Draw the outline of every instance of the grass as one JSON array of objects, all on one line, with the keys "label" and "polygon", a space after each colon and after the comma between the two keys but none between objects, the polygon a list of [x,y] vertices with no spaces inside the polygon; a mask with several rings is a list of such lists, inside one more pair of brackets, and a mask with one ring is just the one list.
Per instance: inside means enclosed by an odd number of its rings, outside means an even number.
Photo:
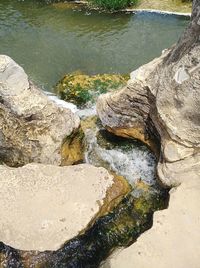
[{"label": "grass", "polygon": [[123,9],[131,5],[136,5],[138,1],[139,0],[89,0],[90,3],[100,8],[107,10],[111,10],[111,11]]}]

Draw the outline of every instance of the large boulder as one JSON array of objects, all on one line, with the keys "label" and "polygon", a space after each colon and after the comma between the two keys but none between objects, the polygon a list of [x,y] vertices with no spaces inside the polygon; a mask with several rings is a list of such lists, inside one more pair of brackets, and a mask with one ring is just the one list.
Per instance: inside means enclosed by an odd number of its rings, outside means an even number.
[{"label": "large boulder", "polygon": [[56,103],[51,100],[29,80],[23,69],[8,56],[1,55],[0,58],[0,158],[9,165],[14,166],[19,166],[31,162],[36,162],[60,165],[62,161],[62,157],[67,157],[66,151],[64,156],[62,156],[61,149],[64,139],[78,129],[80,121],[79,118],[68,109],[63,107],[59,107]]},{"label": "large boulder", "polygon": [[127,136],[137,138],[145,142],[150,145],[149,138],[153,134],[157,141],[161,143],[160,156],[160,160],[158,166],[158,174],[160,179],[165,185],[170,186],[176,185],[190,177],[199,177],[200,169],[200,113],[199,109],[200,101],[200,87],[199,83],[200,79],[200,45],[199,41],[200,31],[200,5],[199,1],[194,1],[194,5],[192,19],[188,28],[180,39],[176,46],[171,49],[164,51],[160,57],[132,72],[131,79],[125,87],[119,91],[105,94],[99,97],[97,104],[97,112],[104,126],[109,130],[119,135]]},{"label": "large boulder", "polygon": [[0,240],[8,245],[21,250],[57,250],[68,240],[76,236],[82,231],[98,217],[103,215],[112,209],[131,189],[125,179],[112,177],[105,168],[98,168],[85,164],[74,166],[62,167],[32,163],[18,168],[13,168],[4,166],[0,166],[0,201],[1,205],[0,212]]},{"label": "large boulder", "polygon": [[[163,62],[168,55],[169,51],[165,52],[158,58],[140,68],[131,74],[131,78],[126,87],[119,91],[112,93],[108,93],[99,97],[97,105],[97,112],[103,124],[108,130],[113,132],[118,135],[136,138],[146,143],[151,146],[154,143],[148,140],[152,133],[157,141],[161,143],[160,158],[157,168],[159,178],[166,186],[175,186],[189,177],[199,177],[200,169],[200,125],[199,120],[200,114],[198,109],[200,96],[199,84],[200,76],[200,65],[197,64],[200,53],[200,44],[191,49],[190,54],[184,55],[178,62],[165,65]],[[182,76],[180,76],[188,73],[187,79],[181,82]],[[185,72],[183,66],[188,66]]]}]

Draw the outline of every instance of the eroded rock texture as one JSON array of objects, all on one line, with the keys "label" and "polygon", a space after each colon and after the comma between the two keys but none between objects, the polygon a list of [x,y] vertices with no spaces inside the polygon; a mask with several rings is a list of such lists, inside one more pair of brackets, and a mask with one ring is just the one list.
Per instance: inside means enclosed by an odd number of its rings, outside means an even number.
[{"label": "eroded rock texture", "polygon": [[45,94],[29,81],[27,76],[23,69],[7,56],[1,55],[0,58],[0,158],[9,165],[14,166],[19,166],[31,162],[36,162],[52,164],[60,164],[62,160],[60,150],[64,138],[70,135],[73,131],[79,127],[79,118],[68,109],[59,107],[45,95]]},{"label": "eroded rock texture", "polygon": [[143,66],[131,74],[131,79],[123,89],[114,93],[108,93],[102,96],[98,99],[97,108],[98,113],[103,125],[113,132],[123,135],[134,137],[144,141],[148,139],[149,133],[154,134],[161,142],[161,149],[160,160],[158,166],[158,171],[159,177],[165,185],[171,186],[179,183],[190,177],[200,177],[200,113],[199,109],[200,101],[200,19],[200,1],[196,0],[193,4],[193,12],[191,22],[188,28],[175,46],[169,50],[163,52],[162,56]]}]

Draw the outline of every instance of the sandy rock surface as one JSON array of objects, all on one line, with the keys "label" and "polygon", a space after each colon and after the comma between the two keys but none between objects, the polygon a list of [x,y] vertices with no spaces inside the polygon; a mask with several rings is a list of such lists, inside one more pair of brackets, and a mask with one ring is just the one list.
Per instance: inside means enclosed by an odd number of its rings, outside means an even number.
[{"label": "sandy rock surface", "polygon": [[[20,168],[12,168],[4,166],[0,166],[0,201],[1,205],[0,210],[0,240],[8,245],[18,249],[31,250],[56,250],[65,242],[75,236],[86,227],[91,220],[96,216],[103,204],[104,199],[110,202],[112,200],[123,194],[123,182],[117,184],[116,180],[103,168],[98,168],[85,164],[75,166],[61,167],[39,164],[29,164]],[[106,196],[109,191],[110,197]]]}]

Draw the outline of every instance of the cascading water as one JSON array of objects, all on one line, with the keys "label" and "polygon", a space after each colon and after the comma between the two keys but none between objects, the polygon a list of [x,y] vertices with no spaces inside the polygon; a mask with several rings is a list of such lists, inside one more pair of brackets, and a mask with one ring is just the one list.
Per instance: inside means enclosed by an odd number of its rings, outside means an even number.
[{"label": "cascading water", "polygon": [[85,138],[87,146],[85,157],[85,162],[98,166],[102,166],[102,165],[108,169],[113,171],[120,175],[124,176],[129,182],[132,185],[139,179],[151,185],[155,183],[155,169],[156,161],[155,156],[151,153],[149,149],[138,141],[122,138],[117,137],[108,132],[104,129],[99,129],[98,127],[95,129],[87,129],[85,132]]}]

